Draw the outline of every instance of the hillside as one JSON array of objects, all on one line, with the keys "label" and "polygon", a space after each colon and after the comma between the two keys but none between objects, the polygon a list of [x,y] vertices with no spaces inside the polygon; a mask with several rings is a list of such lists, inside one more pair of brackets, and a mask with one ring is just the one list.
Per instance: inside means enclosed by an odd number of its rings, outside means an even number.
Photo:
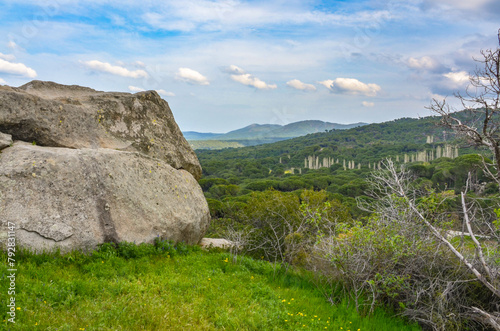
[{"label": "hillside", "polygon": [[234,159],[260,159],[268,165],[269,158],[273,158],[275,163],[279,163],[279,157],[283,158],[282,163],[294,167],[299,167],[304,164],[304,159],[312,155],[320,157],[329,157],[352,160],[356,162],[377,162],[383,158],[393,155],[408,153],[415,153],[424,149],[430,138],[433,145],[442,145],[446,143],[455,143],[455,137],[452,133],[438,126],[439,118],[433,116],[418,119],[404,118],[387,122],[370,124],[345,130],[335,130],[310,134],[304,136],[264,145],[217,151],[196,151],[204,170],[210,165],[207,161],[215,158],[220,160]]},{"label": "hillside", "polygon": [[[468,157],[467,154],[485,153],[488,157],[488,151],[474,148],[460,140],[451,132],[438,125],[440,117],[430,117],[418,119],[404,118],[388,122],[367,125],[346,130],[334,130],[327,132],[317,133],[269,144],[220,150],[196,150],[203,170],[203,178],[199,181],[207,198],[222,201],[233,199],[244,201],[249,193],[273,188],[284,192],[299,191],[305,189],[324,190],[348,204],[352,215],[360,215],[353,198],[364,194],[367,187],[365,179],[369,177],[372,171],[381,167],[381,162],[387,158],[419,169],[422,185],[432,186],[437,189],[452,188],[460,189],[468,170],[477,169],[477,157]],[[220,210],[216,205],[211,205],[212,216],[216,215]],[[457,114],[465,120],[466,114]],[[494,187],[490,185],[489,190],[495,191]],[[486,180],[482,174],[477,177]]]},{"label": "hillside", "polygon": [[[191,131],[183,132],[184,136],[190,143],[194,149],[218,149],[237,146],[230,146],[219,142],[228,141],[244,146],[250,146],[276,142],[279,141],[302,136],[313,133],[323,132],[333,130],[343,130],[366,125],[365,123],[342,124],[325,122],[317,120],[308,120],[296,122],[285,125],[267,124],[252,124],[246,127],[228,132],[224,134],[214,133],[203,133]],[[207,141],[202,144],[201,141]]]}]

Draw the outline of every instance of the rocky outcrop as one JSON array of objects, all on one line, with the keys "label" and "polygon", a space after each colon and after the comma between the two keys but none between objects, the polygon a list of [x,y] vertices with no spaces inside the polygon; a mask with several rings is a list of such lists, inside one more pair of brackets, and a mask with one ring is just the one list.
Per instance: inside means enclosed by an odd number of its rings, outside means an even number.
[{"label": "rocky outcrop", "polygon": [[43,146],[77,148],[107,148],[126,151],[136,151],[165,161],[176,169],[188,170],[197,180],[201,177],[201,167],[195,154],[183,136],[174,119],[168,104],[154,91],[139,92],[135,94],[112,92],[101,92],[86,87],[61,85],[51,82],[33,81],[18,88],[0,86],[0,132],[11,134],[14,140],[21,140]]},{"label": "rocky outcrop", "polygon": [[[0,238],[6,235],[8,221],[16,225],[16,241],[18,245],[38,251],[58,248],[64,251],[78,249],[87,251],[104,242],[151,242],[156,237],[195,244],[201,240],[209,224],[209,210],[202,191],[196,180],[202,171],[194,153],[185,142],[166,103],[154,91],[135,94],[99,92],[78,86],[66,86],[44,82],[33,82],[18,88],[0,87],[0,131],[7,132],[14,138],[14,143],[0,152]],[[92,110],[98,115],[92,117]]]}]

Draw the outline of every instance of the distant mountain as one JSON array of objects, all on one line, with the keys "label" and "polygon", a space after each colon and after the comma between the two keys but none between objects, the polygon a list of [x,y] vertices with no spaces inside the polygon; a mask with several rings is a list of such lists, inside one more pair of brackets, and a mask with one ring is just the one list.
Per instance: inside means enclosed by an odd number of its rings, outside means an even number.
[{"label": "distant mountain", "polygon": [[277,129],[272,132],[272,135],[276,137],[292,138],[314,133],[328,131],[335,129],[336,130],[342,130],[367,125],[367,123],[342,124],[319,121],[320,120],[305,120],[307,121],[302,121],[288,124]]},{"label": "distant mountain", "polygon": [[264,125],[258,124],[251,124],[249,126],[229,132],[225,134],[221,137],[215,138],[218,140],[252,139],[268,137],[275,137],[272,133],[273,131],[278,129],[282,127],[281,125],[265,124]]},{"label": "distant mountain", "polygon": [[[252,124],[246,127],[223,134],[211,133],[203,133],[191,131],[184,132],[185,137],[189,142],[202,141],[228,141],[235,142],[242,145],[249,146],[266,143],[270,143],[278,141],[307,135],[308,134],[333,130],[342,130],[367,125],[367,123],[340,124],[336,123],[325,122],[317,120],[306,120],[285,125],[267,124]],[[201,144],[193,142],[193,146],[210,149],[216,149],[224,145],[215,143],[213,146],[208,142]]]}]

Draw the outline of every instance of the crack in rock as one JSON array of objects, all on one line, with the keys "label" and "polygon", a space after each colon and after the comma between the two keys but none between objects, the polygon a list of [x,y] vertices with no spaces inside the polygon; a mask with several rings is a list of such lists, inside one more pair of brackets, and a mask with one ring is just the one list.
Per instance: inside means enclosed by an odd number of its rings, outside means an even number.
[{"label": "crack in rock", "polygon": [[29,232],[34,232],[47,239],[52,240],[56,242],[62,241],[67,239],[73,235],[73,228],[70,226],[63,223],[55,223],[50,220],[46,220],[36,223],[25,223],[20,226],[20,228]]}]

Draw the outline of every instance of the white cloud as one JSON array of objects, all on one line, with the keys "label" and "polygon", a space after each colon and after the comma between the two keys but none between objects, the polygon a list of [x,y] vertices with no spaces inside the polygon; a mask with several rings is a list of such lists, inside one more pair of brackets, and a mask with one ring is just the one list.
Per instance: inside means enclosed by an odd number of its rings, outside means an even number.
[{"label": "white cloud", "polygon": [[331,92],[345,94],[353,94],[351,95],[361,94],[367,96],[376,96],[377,93],[381,91],[381,87],[376,84],[366,84],[356,79],[352,78],[337,78],[334,80],[327,80],[318,82],[328,88]]},{"label": "white cloud", "polygon": [[7,85],[7,82],[1,78],[0,79],[0,84],[5,85]]},{"label": "white cloud", "polygon": [[364,107],[373,107],[375,104],[372,102],[363,101],[362,104]]},{"label": "white cloud", "polygon": [[210,83],[207,77],[204,76],[200,73],[192,69],[188,68],[179,68],[177,73],[176,75],[176,79],[184,81],[189,83],[201,85],[209,85]]},{"label": "white cloud", "polygon": [[141,61],[135,61],[134,64],[136,67],[144,68],[147,66]]},{"label": "white cloud", "polygon": [[453,87],[460,87],[464,85],[469,82],[469,75],[468,73],[464,71],[459,71],[461,72],[450,72],[442,75],[447,78]]},{"label": "white cloud", "polygon": [[143,70],[136,70],[132,71],[124,67],[120,66],[114,66],[108,63],[102,62],[95,60],[90,61],[81,61],[87,68],[98,71],[103,72],[109,73],[120,76],[124,77],[139,78],[148,78],[149,76],[147,72]]},{"label": "white cloud", "polygon": [[7,47],[13,50],[23,50],[23,48],[18,45],[13,41],[10,41],[7,43]]},{"label": "white cloud", "polygon": [[176,95],[172,92],[169,92],[162,89],[157,90],[155,91],[161,95],[166,96],[173,97]]},{"label": "white cloud", "polygon": [[235,0],[212,1],[204,0],[192,0],[190,1],[166,1],[153,9],[149,9],[140,17],[147,23],[157,29],[187,31],[202,29],[211,31],[249,27],[254,28],[258,26],[282,24],[316,24],[352,26],[391,18],[391,14],[388,10],[361,11],[351,14],[339,14],[317,10],[312,10],[299,1],[288,1],[285,5],[280,1],[259,2],[251,3]]},{"label": "white cloud", "polygon": [[227,67],[225,71],[232,74],[239,75],[246,74],[246,73],[243,69],[238,67],[239,66],[233,65],[229,65],[231,66]]},{"label": "white cloud", "polygon": [[446,97],[440,94],[437,94],[431,93],[430,96],[431,99],[436,100],[441,102],[445,100],[446,98]]},{"label": "white cloud", "polygon": [[11,54],[6,54],[0,53],[0,59],[6,60],[7,61],[11,61],[15,60],[15,56]]},{"label": "white cloud", "polygon": [[145,91],[145,89],[138,87],[132,86],[128,86],[129,90],[133,92],[141,92]]},{"label": "white cloud", "polygon": [[427,0],[423,2],[432,6],[439,6],[439,5],[452,8],[456,8],[464,10],[470,10],[479,9],[488,4],[493,2],[495,0]]},{"label": "white cloud", "polygon": [[245,85],[254,87],[258,89],[276,89],[278,85],[274,84],[268,84],[258,78],[253,76],[250,74],[242,74],[238,75],[231,75],[231,79],[235,81]]},{"label": "white cloud", "polygon": [[457,23],[463,20],[470,21],[467,23],[473,23],[475,29],[488,21],[495,23],[492,28],[488,28],[489,31],[496,30],[498,19],[500,16],[500,2],[497,0],[423,0],[420,5],[426,14],[429,13],[434,17],[442,21],[447,20],[456,24]]},{"label": "white cloud", "polygon": [[113,25],[121,26],[125,26],[126,24],[126,19],[121,16],[113,14],[114,15],[110,15],[110,18],[113,23]]},{"label": "white cloud", "polygon": [[332,84],[333,86],[334,80],[325,80],[323,81],[317,82],[320,84],[324,86],[329,89],[331,89]]},{"label": "white cloud", "polygon": [[316,89],[317,88],[313,85],[304,83],[297,79],[295,79],[288,81],[286,84],[289,86],[294,88],[298,90],[307,91],[315,91]]},{"label": "white cloud", "polygon": [[407,64],[410,68],[414,69],[423,70],[434,70],[438,69],[441,65],[438,61],[428,56],[422,56],[424,57],[416,58],[411,57],[407,60]]},{"label": "white cloud", "polygon": [[[157,93],[164,96],[168,96],[172,97],[176,95],[172,92],[168,92],[162,89],[158,89],[160,90],[156,90]],[[128,86],[128,89],[132,92],[140,92],[147,91],[144,89],[139,87],[133,86]]]},{"label": "white cloud", "polygon": [[231,74],[231,79],[235,81],[245,85],[254,87],[258,89],[276,89],[278,85],[274,84],[268,84],[260,79],[248,73],[243,69],[235,65],[231,65],[224,70],[224,71]]},{"label": "white cloud", "polygon": [[0,72],[2,72],[10,74],[16,74],[26,76],[31,78],[35,78],[37,75],[36,71],[32,69],[21,63],[15,63],[9,62],[3,59],[0,59]]}]

